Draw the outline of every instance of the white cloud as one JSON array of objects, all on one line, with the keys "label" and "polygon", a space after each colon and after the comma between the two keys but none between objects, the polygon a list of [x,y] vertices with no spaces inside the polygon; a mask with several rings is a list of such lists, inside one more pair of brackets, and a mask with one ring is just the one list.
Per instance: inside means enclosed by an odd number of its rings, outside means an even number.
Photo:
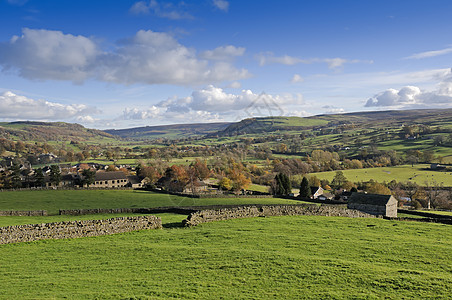
[{"label": "white cloud", "polygon": [[255,56],[258,61],[259,61],[259,65],[262,66],[270,64],[274,64],[293,65],[299,64],[326,63],[330,69],[336,70],[342,68],[346,64],[364,63],[368,64],[372,64],[374,62],[370,60],[363,60],[353,59],[353,60],[341,58],[315,58],[303,59],[296,57],[286,55],[282,56],[275,56],[270,51],[266,53],[261,53]]},{"label": "white cloud", "polygon": [[298,74],[294,74],[291,80],[289,81],[292,83],[300,83],[304,81],[304,79]]},{"label": "white cloud", "polygon": [[155,106],[151,106],[151,107],[145,110],[140,110],[136,108],[126,108],[123,113],[123,118],[126,120],[139,120],[150,119],[159,118],[160,109]]},{"label": "white cloud", "polygon": [[[221,88],[210,85],[202,89],[194,91],[190,96],[182,98],[173,97],[159,103],[147,109],[129,108],[125,110],[122,119],[130,120],[151,119],[170,120],[177,122],[201,122],[240,119],[253,116],[283,115],[285,106],[292,105],[299,107],[305,104],[302,94],[292,94],[270,95],[263,93],[257,94],[249,90],[242,90],[241,93],[235,94],[227,93]],[[305,111],[290,110],[290,115],[307,115]]]},{"label": "white cloud", "polygon": [[219,60],[222,52],[223,58],[227,55],[239,55],[245,49],[232,46],[221,47],[209,52],[215,60],[201,59],[197,56],[196,51],[182,45],[173,37],[166,33],[141,30],[137,32],[135,36],[121,41],[115,49],[103,52],[93,39],[81,36],[75,36],[57,31],[24,29],[22,37],[15,36],[8,42],[0,43],[0,64],[5,69],[17,70],[21,76],[30,79],[37,79],[70,80],[76,82],[82,82],[87,79],[94,78],[102,81],[123,84],[143,83],[148,84],[164,84],[187,85],[227,81],[247,78],[251,75],[244,69],[237,69],[229,62]]},{"label": "white cloud", "polygon": [[159,2],[155,0],[151,0],[149,1],[141,1],[134,3],[130,9],[129,8],[130,13],[139,15],[142,14],[152,14],[159,17],[173,20],[188,19],[193,19],[192,15],[185,11],[184,2],[180,2],[177,6],[172,3],[168,2]]},{"label": "white cloud", "polygon": [[434,57],[447,54],[452,53],[452,47],[448,47],[450,48],[447,48],[439,50],[428,51],[414,54],[404,58],[407,59],[421,59],[425,58]]},{"label": "white cloud", "polygon": [[387,106],[403,108],[403,107],[426,106],[452,106],[452,70],[448,70],[450,71],[442,77],[441,81],[433,91],[425,91],[415,86],[406,86],[398,90],[396,89],[388,89],[375,95],[371,98],[368,99],[365,105],[366,107],[381,106]]},{"label": "white cloud", "polygon": [[76,119],[77,122],[87,124],[93,124],[101,120],[91,117],[93,116],[86,115],[88,116],[78,116]]},{"label": "white cloud", "polygon": [[213,0],[213,4],[216,8],[221,10],[227,12],[229,8],[229,2],[224,0]]},{"label": "white cloud", "polygon": [[89,75],[96,57],[100,54],[96,44],[90,39],[82,36],[76,36],[69,34],[64,34],[60,31],[38,30],[24,28],[22,36],[13,36],[9,42],[4,43],[0,43],[0,63],[5,69],[16,68],[19,70],[21,76],[31,79],[53,79],[79,81],[85,80]]},{"label": "white cloud", "polygon": [[245,48],[241,47],[237,47],[230,45],[225,46],[219,47],[213,50],[204,51],[200,56],[201,58],[209,60],[228,60],[235,57],[239,56],[243,56],[245,52]]},{"label": "white cloud", "polygon": [[18,120],[73,120],[77,118],[88,118],[90,114],[97,113],[100,112],[95,108],[80,104],[67,105],[48,101],[40,99],[36,100],[15,94],[9,91],[7,91],[0,95],[0,118]]},{"label": "white cloud", "polygon": [[325,113],[330,114],[336,114],[343,113],[346,111],[342,108],[337,107],[330,105],[326,105],[322,107],[322,108],[326,110]]},{"label": "white cloud", "polygon": [[291,110],[291,111],[285,114],[285,116],[290,116],[301,117],[305,117],[312,116],[313,114],[308,112],[304,110]]}]

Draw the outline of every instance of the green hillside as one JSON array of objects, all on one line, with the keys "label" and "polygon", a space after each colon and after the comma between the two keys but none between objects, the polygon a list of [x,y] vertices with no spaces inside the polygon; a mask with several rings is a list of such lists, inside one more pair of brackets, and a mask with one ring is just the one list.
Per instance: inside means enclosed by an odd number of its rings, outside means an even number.
[{"label": "green hillside", "polygon": [[26,142],[48,142],[52,141],[57,142],[75,141],[80,142],[97,142],[95,143],[110,142],[118,139],[112,135],[100,130],[86,128],[82,125],[62,122],[46,122],[20,121],[22,122],[0,123],[0,138],[4,138],[10,140]]},{"label": "green hillside", "polygon": [[223,130],[231,123],[202,123],[200,124],[177,124],[173,125],[151,126],[113,130],[104,130],[109,134],[126,139],[137,139],[141,140],[162,138],[171,139],[181,139],[191,137],[197,137]]}]

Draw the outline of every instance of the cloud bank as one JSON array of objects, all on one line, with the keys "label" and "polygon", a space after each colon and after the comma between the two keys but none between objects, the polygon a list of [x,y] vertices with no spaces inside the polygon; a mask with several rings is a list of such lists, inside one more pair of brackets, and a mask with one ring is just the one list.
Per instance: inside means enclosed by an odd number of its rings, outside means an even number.
[{"label": "cloud bank", "polygon": [[[210,85],[202,89],[194,91],[190,96],[182,98],[170,98],[146,109],[132,108],[125,109],[121,118],[125,120],[133,120],[158,119],[168,121],[170,120],[180,122],[201,122],[227,120],[258,116],[281,115],[288,115],[284,108],[290,105],[301,106],[305,104],[301,94],[287,94],[279,95],[257,94],[249,90],[243,90],[237,94],[228,93],[221,88]],[[305,111],[290,110],[290,115],[308,115]]]},{"label": "cloud bank", "polygon": [[16,120],[50,120],[54,121],[59,120],[81,120],[85,122],[95,121],[89,114],[95,114],[100,112],[96,108],[87,106],[82,104],[77,104],[67,105],[48,101],[40,99],[36,100],[15,94],[9,91],[0,94],[0,118]]},{"label": "cloud bank", "polygon": [[399,89],[388,89],[375,95],[367,100],[365,107],[391,107],[400,108],[421,106],[420,107],[426,106],[433,107],[452,106],[452,69],[443,75],[440,82],[434,90],[428,91],[422,90],[418,87],[414,86],[406,86]]},{"label": "cloud bank", "polygon": [[220,47],[197,56],[196,51],[182,45],[173,37],[166,33],[141,30],[131,37],[118,42],[113,50],[103,50],[94,38],[65,34],[60,31],[27,29],[23,29],[23,34],[12,38],[7,42],[0,43],[0,65],[5,70],[16,71],[24,78],[39,80],[67,80],[80,83],[88,79],[94,79],[122,84],[133,84],[137,83],[152,84],[193,85],[245,79],[251,76],[246,69],[237,69],[231,63],[231,57],[243,55],[245,49],[232,46]]}]

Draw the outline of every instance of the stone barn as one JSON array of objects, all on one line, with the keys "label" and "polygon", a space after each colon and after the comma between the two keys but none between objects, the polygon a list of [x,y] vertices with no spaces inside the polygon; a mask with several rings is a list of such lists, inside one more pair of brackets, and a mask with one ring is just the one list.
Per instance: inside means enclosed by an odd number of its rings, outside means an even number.
[{"label": "stone barn", "polygon": [[397,217],[397,207],[398,201],[391,195],[368,194],[362,193],[352,193],[351,197],[348,200],[347,208],[353,209],[375,215],[381,215],[389,217]]}]

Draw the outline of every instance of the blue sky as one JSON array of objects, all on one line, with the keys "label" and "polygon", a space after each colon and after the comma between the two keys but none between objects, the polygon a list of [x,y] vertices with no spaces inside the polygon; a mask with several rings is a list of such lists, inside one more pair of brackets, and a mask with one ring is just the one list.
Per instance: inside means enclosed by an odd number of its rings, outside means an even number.
[{"label": "blue sky", "polygon": [[452,107],[452,20],[452,0],[347,1],[237,1],[215,0],[186,1],[26,0],[0,0],[0,121],[31,120],[76,122],[92,128],[121,128],[150,125],[223,121],[236,121],[247,117],[271,115],[306,116],[317,114],[375,110]]}]

